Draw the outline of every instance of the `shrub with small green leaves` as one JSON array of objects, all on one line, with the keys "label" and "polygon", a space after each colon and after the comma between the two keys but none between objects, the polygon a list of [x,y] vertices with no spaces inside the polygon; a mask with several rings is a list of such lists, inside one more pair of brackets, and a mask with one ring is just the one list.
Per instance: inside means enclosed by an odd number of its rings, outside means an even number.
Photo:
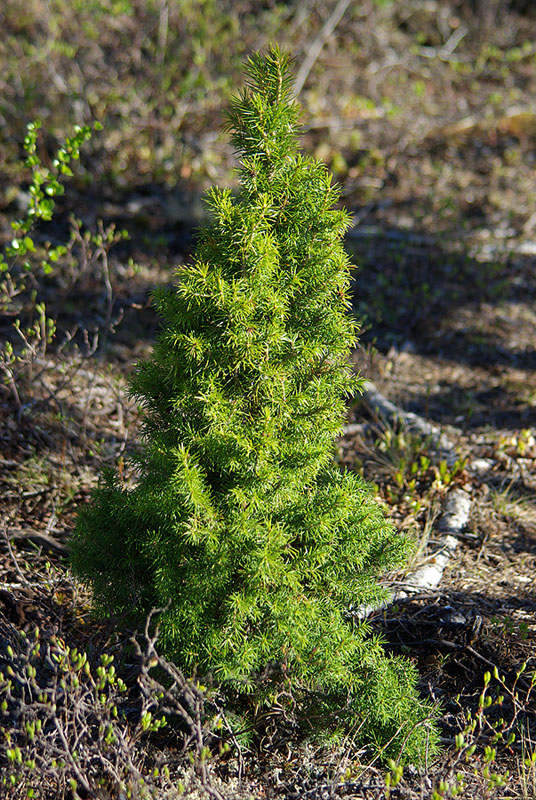
[{"label": "shrub with small green leaves", "polygon": [[[11,277],[11,285],[4,280],[0,285],[0,308],[8,308],[9,300],[26,287],[22,275],[34,270],[36,265],[24,257],[36,252],[36,245],[31,234],[37,222],[42,221],[47,222],[51,220],[55,209],[55,202],[54,198],[64,193],[63,178],[73,176],[70,164],[79,159],[81,146],[91,137],[93,130],[99,130],[102,126],[98,122],[91,126],[75,126],[74,134],[59,147],[52,161],[52,167],[46,166],[37,153],[37,141],[41,123],[37,121],[28,124],[24,145],[26,155],[25,166],[30,169],[31,179],[28,189],[29,202],[24,218],[11,222],[14,235],[4,254],[0,253],[0,271]],[[61,246],[51,248],[49,244],[46,249],[45,257],[40,261],[40,268],[45,275],[51,274],[52,266],[65,251],[65,247]],[[20,275],[18,282],[13,280],[14,264],[20,264]]]},{"label": "shrub with small green leaves", "polygon": [[74,246],[76,237],[80,237],[80,224],[73,222],[71,226],[71,239],[67,246],[60,244],[53,247],[50,242],[40,243],[35,231],[37,224],[51,222],[55,209],[55,199],[64,193],[63,180],[73,175],[70,165],[79,159],[82,146],[89,140],[94,130],[99,130],[102,126],[97,122],[92,126],[75,126],[72,136],[66,138],[56,151],[51,166],[47,166],[38,154],[38,138],[41,124],[37,121],[28,124],[24,144],[26,156],[24,164],[31,174],[27,193],[28,203],[24,217],[11,222],[13,234],[11,240],[0,254],[0,311],[13,318],[12,336],[0,348],[0,387],[6,385],[20,413],[23,404],[20,394],[20,378],[23,373],[28,384],[33,382],[32,368],[36,359],[43,358],[56,333],[56,319],[47,313],[46,303],[39,299],[43,281],[53,276],[58,263]]},{"label": "shrub with small green leaves", "polygon": [[[132,639],[136,661],[136,675],[129,669],[131,683],[127,685],[115,667],[113,654],[103,652],[98,659],[68,645],[62,638],[37,630],[26,635],[0,618],[0,717],[3,733],[0,742],[0,796],[16,800],[56,800],[61,797],[127,797],[139,800],[170,800],[199,794],[196,788],[210,789],[212,778],[206,742],[212,742],[211,721],[222,717],[219,708],[206,699],[201,690],[158,654],[154,639],[146,635],[144,646]],[[148,739],[159,731],[161,736],[168,730],[168,721],[173,730],[168,739],[178,749],[184,747],[183,758],[174,758],[170,771],[168,755],[148,746]],[[152,673],[156,666],[165,687]]]},{"label": "shrub with small green leaves", "polygon": [[408,661],[386,655],[378,638],[347,609],[380,602],[388,595],[377,579],[384,571],[405,563],[409,543],[386,521],[368,486],[355,474],[340,472],[333,464],[334,441],[341,430],[347,396],[361,387],[347,363],[356,327],[348,314],[349,264],[341,240],[350,220],[345,212],[334,208],[338,194],[324,165],[300,154],[297,145],[298,106],[293,99],[290,60],[276,48],[250,58],[247,85],[232,102],[228,123],[240,160],[241,189],[237,197],[216,188],[208,196],[213,221],[200,234],[195,259],[178,271],[175,288],[155,293],[163,327],[150,359],[140,365],[130,387],[144,409],[144,450],[133,459],[140,478],[134,488],[123,485],[118,474],[106,473],[89,506],[81,510],[71,548],[74,571],[92,585],[98,606],[141,621],[151,607],[166,606],[160,618],[161,646],[185,670],[211,676],[231,696],[282,708],[307,730],[358,730],[357,738],[389,756],[418,762],[434,749],[436,737],[431,706],[418,698],[415,669]]}]

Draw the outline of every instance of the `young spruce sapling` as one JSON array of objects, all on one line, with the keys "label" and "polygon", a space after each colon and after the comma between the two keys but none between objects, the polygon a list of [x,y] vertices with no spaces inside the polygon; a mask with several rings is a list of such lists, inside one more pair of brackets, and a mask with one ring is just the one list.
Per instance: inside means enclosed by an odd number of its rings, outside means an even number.
[{"label": "young spruce sapling", "polygon": [[71,546],[74,571],[92,586],[98,606],[141,621],[153,607],[166,607],[160,617],[160,647],[190,674],[207,675],[232,696],[270,704],[290,695],[296,718],[312,728],[359,730],[358,740],[406,761],[420,761],[436,742],[431,705],[418,698],[415,668],[406,660],[387,655],[367,624],[354,619],[347,609],[380,602],[388,594],[378,581],[383,571],[404,564],[409,544],[384,517],[368,486],[355,473],[343,472],[333,464],[334,442],[342,427],[346,398],[361,387],[347,361],[357,330],[348,312],[349,263],[341,242],[350,217],[333,206],[339,196],[324,165],[297,152],[298,106],[293,98],[290,59],[274,47],[266,54],[253,55],[248,62],[246,87],[233,99],[227,119],[232,141],[240,156],[240,190],[236,198],[227,190],[213,189],[207,196],[213,219],[200,233],[195,258],[179,269],[174,287],[154,294],[163,324],[151,357],[139,365],[129,387],[143,408],[143,451],[134,458],[139,477],[135,488],[124,486],[118,474],[106,473],[88,506],[81,510]]}]

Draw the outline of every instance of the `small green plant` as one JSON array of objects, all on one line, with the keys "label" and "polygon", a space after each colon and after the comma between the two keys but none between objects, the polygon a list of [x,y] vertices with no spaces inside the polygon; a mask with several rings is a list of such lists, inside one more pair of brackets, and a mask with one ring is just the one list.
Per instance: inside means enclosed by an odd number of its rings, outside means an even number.
[{"label": "small green plant", "polygon": [[[28,274],[33,272],[35,266],[28,256],[36,252],[36,244],[31,234],[38,221],[51,221],[55,206],[55,198],[64,193],[63,178],[72,176],[71,163],[79,159],[81,146],[91,137],[93,130],[101,129],[100,122],[90,126],[75,126],[74,135],[66,139],[63,145],[59,147],[50,167],[46,167],[37,153],[37,142],[39,131],[41,126],[39,122],[28,123],[24,146],[26,157],[25,164],[31,171],[31,180],[28,190],[29,204],[24,218],[11,222],[14,235],[4,254],[0,254],[0,272],[4,274],[0,289],[0,307],[5,310],[18,294],[26,290]],[[40,268],[45,276],[53,271],[53,265],[66,250],[62,245],[52,248],[49,243],[45,248],[44,255],[40,262]]]},{"label": "small green plant", "polygon": [[[72,214],[69,219],[69,236],[64,243],[53,247],[45,238],[47,223],[54,219],[56,199],[64,192],[63,181],[73,175],[71,167],[80,156],[80,148],[101,125],[75,127],[74,133],[56,151],[48,166],[48,158],[38,154],[40,123],[29,123],[24,144],[26,153],[25,166],[30,172],[30,184],[27,194],[28,204],[24,218],[12,221],[13,239],[0,255],[0,310],[13,319],[13,325],[5,343],[0,348],[0,387],[11,396],[19,418],[31,408],[35,400],[43,406],[55,398],[56,386],[66,386],[70,376],[80,365],[80,355],[86,358],[105,346],[108,335],[121,318],[121,313],[114,317],[114,304],[110,250],[129,235],[112,224],[105,226],[99,219],[95,231],[85,229],[81,221]],[[61,327],[58,335],[57,318],[74,288],[90,276],[103,284],[102,325],[90,334],[78,324],[69,330]],[[60,382],[52,381],[52,389],[45,379],[54,372],[62,375]],[[56,296],[55,307],[48,308],[42,298]],[[53,362],[47,357],[51,349],[56,357]],[[59,423],[64,422],[61,411],[57,411]]]},{"label": "small green plant", "polygon": [[479,795],[488,798],[502,798],[501,789],[509,782],[510,774],[508,769],[498,769],[496,763],[500,747],[511,757],[520,735],[522,757],[520,765],[522,783],[527,787],[533,765],[536,761],[527,742],[525,714],[532,704],[532,694],[536,679],[536,673],[527,676],[527,661],[509,681],[496,668],[483,674],[483,687],[474,711],[461,707],[459,695],[455,700],[460,709],[460,714],[464,722],[455,737],[454,750],[432,795],[435,800],[468,796],[470,782],[479,786]]},{"label": "small green plant", "polygon": [[[0,718],[2,722],[2,738],[0,742],[0,795],[15,800],[41,799],[69,796],[75,798],[104,796],[112,786],[114,796],[136,797],[142,800],[175,800],[185,792],[177,778],[177,771],[156,754],[149,754],[145,746],[150,735],[167,730],[168,722],[184,732],[185,755],[179,773],[189,786],[210,788],[211,782],[208,742],[212,743],[211,723],[215,718],[224,722],[219,708],[206,697],[203,691],[162,658],[155,648],[155,639],[146,635],[144,648],[135,639],[131,641],[138,666],[135,690],[123,680],[111,654],[104,652],[96,659],[68,644],[60,637],[36,629],[27,635],[2,622],[2,669],[0,673]],[[151,674],[156,666],[165,686]]]},{"label": "small green plant", "polygon": [[530,733],[528,724],[521,732],[521,758],[518,764],[522,789],[522,794],[523,800],[530,800],[536,796],[536,748]]},{"label": "small green plant", "polygon": [[526,622],[522,621],[517,623],[507,615],[503,617],[494,615],[490,619],[490,623],[493,631],[503,637],[517,637],[522,640],[527,638],[530,630]]},{"label": "small green plant", "polygon": [[467,462],[467,458],[458,458],[450,467],[446,460],[441,460],[437,468],[435,468],[437,483],[441,486],[447,486],[451,484],[455,477],[461,473],[465,468]]},{"label": "small green plant", "polygon": [[397,763],[392,759],[388,759],[387,764],[389,770],[385,776],[385,784],[386,788],[385,795],[386,800],[389,800],[391,796],[391,789],[399,784],[403,776],[403,766]]},{"label": "small green plant", "polygon": [[30,171],[30,184],[28,190],[28,205],[24,218],[12,221],[13,237],[4,252],[0,252],[0,310],[14,317],[12,340],[8,340],[0,350],[0,371],[4,385],[8,388],[20,413],[23,405],[20,395],[18,378],[21,373],[26,373],[27,382],[32,383],[36,378],[34,371],[35,362],[44,356],[56,333],[56,320],[48,315],[45,303],[38,300],[39,281],[51,277],[59,260],[67,254],[68,248],[65,244],[52,247],[49,242],[41,246],[35,236],[35,228],[38,223],[51,221],[55,208],[55,199],[64,193],[63,180],[73,174],[71,168],[72,162],[79,159],[81,146],[91,137],[93,131],[101,127],[99,123],[89,126],[76,126],[73,134],[57,150],[50,167],[45,165],[37,152],[40,122],[28,123],[24,146],[26,154],[25,165]]},{"label": "small green plant", "polygon": [[299,111],[293,99],[289,58],[273,48],[267,55],[254,55],[248,63],[248,84],[230,105],[229,126],[240,157],[241,191],[236,199],[228,191],[212,190],[208,198],[214,221],[201,232],[195,259],[180,269],[174,289],[157,291],[156,302],[164,324],[151,358],[139,366],[130,389],[143,405],[145,448],[135,460],[140,480],[134,490],[122,485],[119,475],[108,471],[89,505],[81,510],[71,548],[74,571],[92,585],[98,606],[140,621],[151,607],[166,607],[160,616],[161,646],[184,670],[211,677],[248,719],[272,714],[305,731],[358,729],[358,738],[385,756],[420,762],[437,746],[432,705],[418,698],[415,669],[409,661],[386,655],[378,638],[348,613],[348,607],[380,602],[387,594],[377,579],[383,571],[405,562],[409,542],[388,523],[361,477],[333,467],[334,441],[342,427],[346,396],[360,387],[347,362],[356,331],[348,311],[349,266],[340,240],[349,222],[346,212],[333,209],[338,194],[324,165],[298,154],[295,134]]}]

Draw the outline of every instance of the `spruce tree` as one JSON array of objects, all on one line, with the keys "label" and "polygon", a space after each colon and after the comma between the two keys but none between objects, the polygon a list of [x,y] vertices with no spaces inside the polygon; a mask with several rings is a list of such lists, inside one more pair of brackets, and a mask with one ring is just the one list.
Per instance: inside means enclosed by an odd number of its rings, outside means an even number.
[{"label": "spruce tree", "polygon": [[129,387],[143,408],[143,450],[132,457],[139,475],[135,488],[124,486],[118,474],[108,472],[79,516],[71,547],[73,570],[92,586],[96,604],[140,622],[153,607],[165,607],[160,618],[160,645],[187,673],[208,676],[230,695],[268,704],[290,694],[296,715],[307,727],[359,730],[358,740],[404,760],[419,761],[436,740],[430,704],[418,698],[415,669],[408,661],[386,655],[381,641],[347,609],[384,600],[387,593],[377,580],[384,571],[405,563],[409,543],[386,520],[369,487],[355,474],[341,471],[333,464],[334,442],[341,430],[347,397],[360,389],[347,361],[357,330],[348,312],[349,264],[341,240],[350,220],[345,212],[334,208],[338,195],[326,166],[297,152],[299,108],[293,99],[290,58],[273,47],[266,55],[256,54],[248,61],[246,86],[231,103],[227,122],[240,159],[240,192],[214,189],[208,195],[212,221],[200,232],[195,257],[178,270],[174,288],[157,290],[154,298],[163,323],[151,357],[139,365]]}]

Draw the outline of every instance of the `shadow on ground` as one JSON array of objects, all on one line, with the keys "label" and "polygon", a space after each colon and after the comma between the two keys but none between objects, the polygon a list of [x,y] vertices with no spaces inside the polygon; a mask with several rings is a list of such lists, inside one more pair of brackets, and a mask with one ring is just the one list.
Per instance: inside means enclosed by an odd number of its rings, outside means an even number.
[{"label": "shadow on ground", "polygon": [[[536,276],[533,257],[499,250],[493,258],[475,258],[457,238],[458,234],[436,236],[400,229],[382,229],[370,226],[352,230],[346,239],[347,249],[358,266],[354,273],[354,311],[363,325],[362,337],[384,351],[394,344],[399,347],[408,342],[420,353],[434,352],[469,365],[512,364],[531,369],[536,368],[536,350],[532,347],[504,347],[504,329],[509,323],[508,318],[502,317],[496,331],[485,328],[492,310],[509,304],[530,305],[536,303]],[[457,317],[461,309],[468,309],[471,315],[464,327]]]}]

